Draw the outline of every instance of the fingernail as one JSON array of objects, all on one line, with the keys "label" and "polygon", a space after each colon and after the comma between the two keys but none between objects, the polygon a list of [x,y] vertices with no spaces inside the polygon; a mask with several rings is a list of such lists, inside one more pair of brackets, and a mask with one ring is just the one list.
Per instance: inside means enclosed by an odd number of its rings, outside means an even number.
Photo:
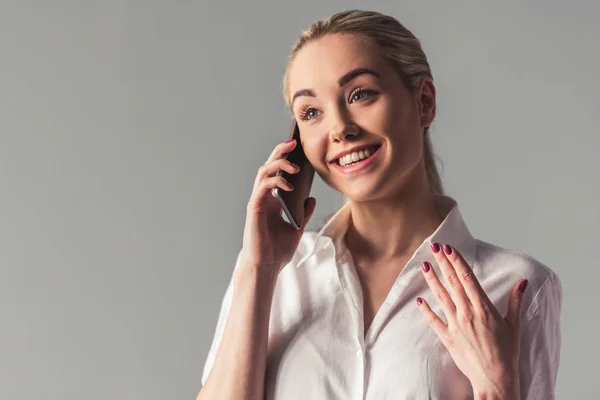
[{"label": "fingernail", "polygon": [[422,268],[425,273],[426,273],[430,270],[430,266],[429,262],[426,261],[422,263]]},{"label": "fingernail", "polygon": [[452,247],[446,244],[446,245],[443,246],[444,251],[447,255],[451,255],[452,253]]},{"label": "fingernail", "polygon": [[290,139],[285,142],[286,143],[290,143],[296,140],[294,139]]},{"label": "fingernail", "polygon": [[290,163],[295,169],[299,169],[299,166],[295,164],[290,162]]},{"label": "fingernail", "polygon": [[523,293],[524,293],[528,284],[528,280],[526,280],[522,282],[521,283],[519,287],[520,292]]},{"label": "fingernail", "polygon": [[416,301],[418,305],[421,305],[423,301],[421,297],[417,297]]},{"label": "fingernail", "polygon": [[433,242],[435,243],[432,243],[431,248],[434,253],[438,253],[440,250],[440,246],[437,242]]}]

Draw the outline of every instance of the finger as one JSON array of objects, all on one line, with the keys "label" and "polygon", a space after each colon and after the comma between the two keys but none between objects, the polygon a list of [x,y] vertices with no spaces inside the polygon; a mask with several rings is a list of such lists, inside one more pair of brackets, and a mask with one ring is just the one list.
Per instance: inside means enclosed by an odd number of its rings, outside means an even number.
[{"label": "finger", "polygon": [[442,251],[442,246],[435,241],[431,246],[435,259],[439,266],[446,283],[448,284],[449,290],[456,305],[456,307],[462,310],[467,310],[471,308],[470,302],[466,294],[462,284],[452,264],[446,255],[446,250],[453,252],[450,246],[448,250],[444,245],[444,251]]},{"label": "finger", "polygon": [[509,325],[519,332],[520,327],[521,313],[521,307],[526,287],[527,287],[528,282],[527,278],[519,281],[513,288],[509,296],[509,302],[507,314],[505,319]]},{"label": "finger", "polygon": [[460,282],[468,301],[477,312],[481,315],[482,312],[488,311],[494,313],[499,319],[501,317],[496,308],[481,286],[472,269],[467,263],[462,255],[452,246],[447,244],[443,246],[444,253]]},{"label": "finger", "polygon": [[275,175],[282,170],[290,174],[294,174],[299,172],[300,168],[286,159],[277,159],[266,164],[260,167],[257,174],[255,181],[255,187],[263,180],[267,178]]},{"label": "finger", "polygon": [[301,231],[304,231],[314,212],[316,208],[316,200],[314,197],[310,197],[305,200],[304,208],[305,212],[304,215],[304,219],[301,227]]},{"label": "finger", "polygon": [[296,139],[291,139],[287,141],[279,144],[273,149],[265,164],[268,164],[273,161],[277,159],[281,159],[284,155],[292,151],[296,147],[297,143]]},{"label": "finger", "polygon": [[278,159],[269,162],[261,166],[257,175],[257,177],[263,178],[274,175],[281,170],[285,171],[291,174],[299,172],[300,168],[295,164],[286,159]]},{"label": "finger", "polygon": [[258,185],[253,192],[254,200],[255,203],[258,204],[262,201],[267,194],[269,192],[276,188],[279,188],[286,191],[291,191],[295,188],[282,176],[274,176],[263,179]]},{"label": "finger", "polygon": [[429,325],[436,333],[442,342],[442,343],[447,344],[446,339],[448,336],[448,328],[446,324],[440,319],[436,313],[432,311],[430,307],[426,301],[420,297],[418,297],[417,300],[418,309],[424,317]]},{"label": "finger", "polygon": [[484,295],[487,300],[487,296],[483,290],[472,269],[466,262],[461,254],[452,246],[447,244],[443,246],[444,254],[462,285],[464,292],[469,300],[474,304],[479,301],[479,297]]},{"label": "finger", "polygon": [[441,307],[448,319],[453,318],[456,312],[456,307],[444,285],[440,281],[435,271],[429,262],[425,261],[421,266],[426,281],[433,293],[436,300]]}]

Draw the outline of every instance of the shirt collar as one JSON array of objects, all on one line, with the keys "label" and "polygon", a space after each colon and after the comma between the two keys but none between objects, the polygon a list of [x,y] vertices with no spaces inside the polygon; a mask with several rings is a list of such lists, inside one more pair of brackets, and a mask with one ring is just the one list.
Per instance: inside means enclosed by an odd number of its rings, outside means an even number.
[{"label": "shirt collar", "polygon": [[[471,268],[475,259],[476,243],[463,218],[456,200],[448,196],[438,195],[437,198],[442,207],[442,214],[446,213],[445,218],[434,232],[427,238],[423,242],[416,251],[414,256],[421,261],[428,261],[435,263],[430,247],[431,243],[448,244],[456,248]],[[350,219],[350,203],[347,203],[337,211],[333,215],[317,233],[312,249],[296,266],[300,265],[311,256],[333,244],[336,254],[341,254],[345,248],[343,241]]]}]

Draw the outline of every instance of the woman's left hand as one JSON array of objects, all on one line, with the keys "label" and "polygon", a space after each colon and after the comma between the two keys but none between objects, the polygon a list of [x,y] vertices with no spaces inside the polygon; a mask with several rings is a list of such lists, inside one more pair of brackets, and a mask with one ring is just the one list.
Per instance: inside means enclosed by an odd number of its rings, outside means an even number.
[{"label": "woman's left hand", "polygon": [[434,242],[431,247],[437,262],[449,288],[448,292],[429,263],[425,262],[422,267],[425,278],[447,318],[447,324],[436,315],[422,298],[417,298],[419,309],[447,349],[458,368],[471,382],[476,399],[487,399],[518,400],[520,396],[518,363],[519,355],[520,307],[528,280],[520,280],[513,288],[510,294],[508,311],[506,317],[502,317],[482,288],[471,269],[457,250],[448,245],[441,246]]}]

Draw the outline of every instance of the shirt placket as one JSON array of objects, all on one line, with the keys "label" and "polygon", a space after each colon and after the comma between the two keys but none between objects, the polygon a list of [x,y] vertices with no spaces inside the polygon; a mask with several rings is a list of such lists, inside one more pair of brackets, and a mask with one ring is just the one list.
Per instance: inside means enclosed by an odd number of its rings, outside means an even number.
[{"label": "shirt placket", "polygon": [[357,363],[356,395],[352,398],[363,400],[365,395],[365,384],[368,372],[366,361],[366,348],[372,346],[382,327],[382,323],[388,318],[390,312],[402,298],[403,291],[413,277],[420,272],[420,268],[415,268],[417,261],[423,258],[423,249],[416,252],[399,275],[383,303],[374,318],[365,337],[364,329],[362,288],[349,252],[345,253],[338,263],[338,269],[344,290],[344,295],[352,316],[353,316],[356,328],[355,335],[357,348],[355,352]]},{"label": "shirt placket", "polygon": [[354,353],[356,362],[354,364],[356,373],[355,386],[355,391],[351,399],[360,400],[364,400],[366,374],[363,313],[362,304],[362,290],[358,279],[348,257],[348,252],[338,262],[338,270],[341,283],[343,288],[344,296],[354,322],[355,330],[353,335],[354,339],[353,343],[356,347]]}]

